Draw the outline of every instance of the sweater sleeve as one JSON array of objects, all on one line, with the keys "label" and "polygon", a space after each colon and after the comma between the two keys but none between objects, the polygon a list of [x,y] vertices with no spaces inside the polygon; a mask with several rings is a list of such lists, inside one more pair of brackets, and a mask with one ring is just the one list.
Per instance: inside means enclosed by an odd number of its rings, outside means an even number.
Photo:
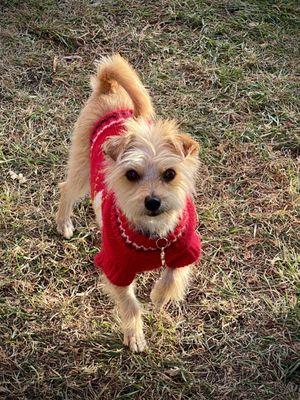
[{"label": "sweater sleeve", "polygon": [[94,265],[101,270],[112,284],[118,286],[124,287],[130,285],[133,281],[136,274],[132,270],[128,269],[120,269],[120,267],[116,265],[113,261],[108,259],[104,255],[101,251],[94,257]]}]

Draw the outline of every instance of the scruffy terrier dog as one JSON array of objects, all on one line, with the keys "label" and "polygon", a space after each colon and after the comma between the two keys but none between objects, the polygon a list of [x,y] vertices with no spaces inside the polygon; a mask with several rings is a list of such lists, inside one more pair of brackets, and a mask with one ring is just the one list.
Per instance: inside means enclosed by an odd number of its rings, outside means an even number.
[{"label": "scruffy terrier dog", "polygon": [[161,277],[155,284],[151,293],[151,299],[157,307],[162,307],[171,300],[182,300],[189,280],[191,265],[199,259],[201,251],[201,243],[196,231],[197,217],[192,198],[194,191],[194,183],[199,161],[198,160],[199,144],[187,135],[181,133],[173,120],[156,120],[150,97],[133,68],[119,55],[103,59],[98,68],[97,75],[92,77],[91,83],[93,91],[79,117],[74,130],[68,164],[67,181],[61,184],[61,195],[58,213],[56,218],[58,230],[66,239],[73,235],[73,226],[71,219],[73,204],[90,190],[97,222],[101,230],[101,249],[95,258],[95,265],[103,271],[106,290],[116,302],[122,322],[124,333],[124,343],[133,351],[144,351],[146,344],[143,329],[140,306],[134,292],[134,279],[137,273],[160,267],[164,267]]}]

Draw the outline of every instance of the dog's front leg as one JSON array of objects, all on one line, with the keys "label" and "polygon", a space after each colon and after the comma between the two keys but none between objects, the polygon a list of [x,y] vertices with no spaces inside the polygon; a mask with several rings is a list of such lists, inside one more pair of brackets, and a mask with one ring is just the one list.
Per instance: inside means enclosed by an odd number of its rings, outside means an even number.
[{"label": "dog's front leg", "polygon": [[106,290],[116,303],[121,319],[124,336],[124,344],[129,347],[132,351],[137,352],[142,352],[146,346],[146,342],[143,331],[143,325],[140,305],[135,295],[134,290],[134,284],[132,283],[131,285],[123,287],[118,286],[111,284],[106,278]]},{"label": "dog's front leg", "polygon": [[161,308],[165,305],[172,300],[183,300],[188,286],[191,270],[191,265],[179,268],[166,268],[159,279],[155,284],[151,292],[150,296],[152,301],[157,308]]}]

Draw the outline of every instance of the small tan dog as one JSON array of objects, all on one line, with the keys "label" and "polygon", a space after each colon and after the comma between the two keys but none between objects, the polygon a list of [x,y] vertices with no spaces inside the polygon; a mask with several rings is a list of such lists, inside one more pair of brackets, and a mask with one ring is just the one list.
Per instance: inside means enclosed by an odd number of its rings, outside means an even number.
[{"label": "small tan dog", "polygon": [[199,144],[187,135],[180,133],[175,122],[171,120],[158,120],[154,118],[154,112],[149,94],[132,68],[120,55],[103,59],[98,68],[97,75],[92,77],[91,83],[93,91],[79,117],[74,130],[68,164],[67,181],[61,184],[61,197],[56,219],[58,231],[67,239],[73,235],[73,225],[71,219],[73,204],[90,190],[97,222],[101,228],[102,237],[101,252],[95,257],[95,263],[104,273],[107,291],[116,302],[122,322],[124,333],[124,344],[129,346],[132,351],[143,351],[146,345],[143,330],[140,306],[134,292],[134,278],[136,273],[162,266],[166,267],[151,292],[151,298],[156,307],[161,307],[171,300],[182,300],[188,284],[191,266],[200,256],[201,247],[200,240],[195,231],[196,225],[196,213],[191,197],[194,192],[194,184],[199,162],[198,158]]}]

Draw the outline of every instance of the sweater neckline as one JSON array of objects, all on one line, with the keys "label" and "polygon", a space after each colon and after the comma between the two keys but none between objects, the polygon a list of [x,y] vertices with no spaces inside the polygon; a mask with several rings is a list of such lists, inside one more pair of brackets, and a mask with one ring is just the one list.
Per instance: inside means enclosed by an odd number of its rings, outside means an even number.
[{"label": "sweater neckline", "polygon": [[159,236],[155,238],[152,238],[133,228],[131,224],[114,201],[113,213],[115,214],[115,218],[118,232],[125,243],[127,245],[141,251],[160,251],[169,247],[183,236],[185,232],[188,222],[188,217],[189,199],[186,200],[186,205],[180,218],[174,230],[165,236]]}]

